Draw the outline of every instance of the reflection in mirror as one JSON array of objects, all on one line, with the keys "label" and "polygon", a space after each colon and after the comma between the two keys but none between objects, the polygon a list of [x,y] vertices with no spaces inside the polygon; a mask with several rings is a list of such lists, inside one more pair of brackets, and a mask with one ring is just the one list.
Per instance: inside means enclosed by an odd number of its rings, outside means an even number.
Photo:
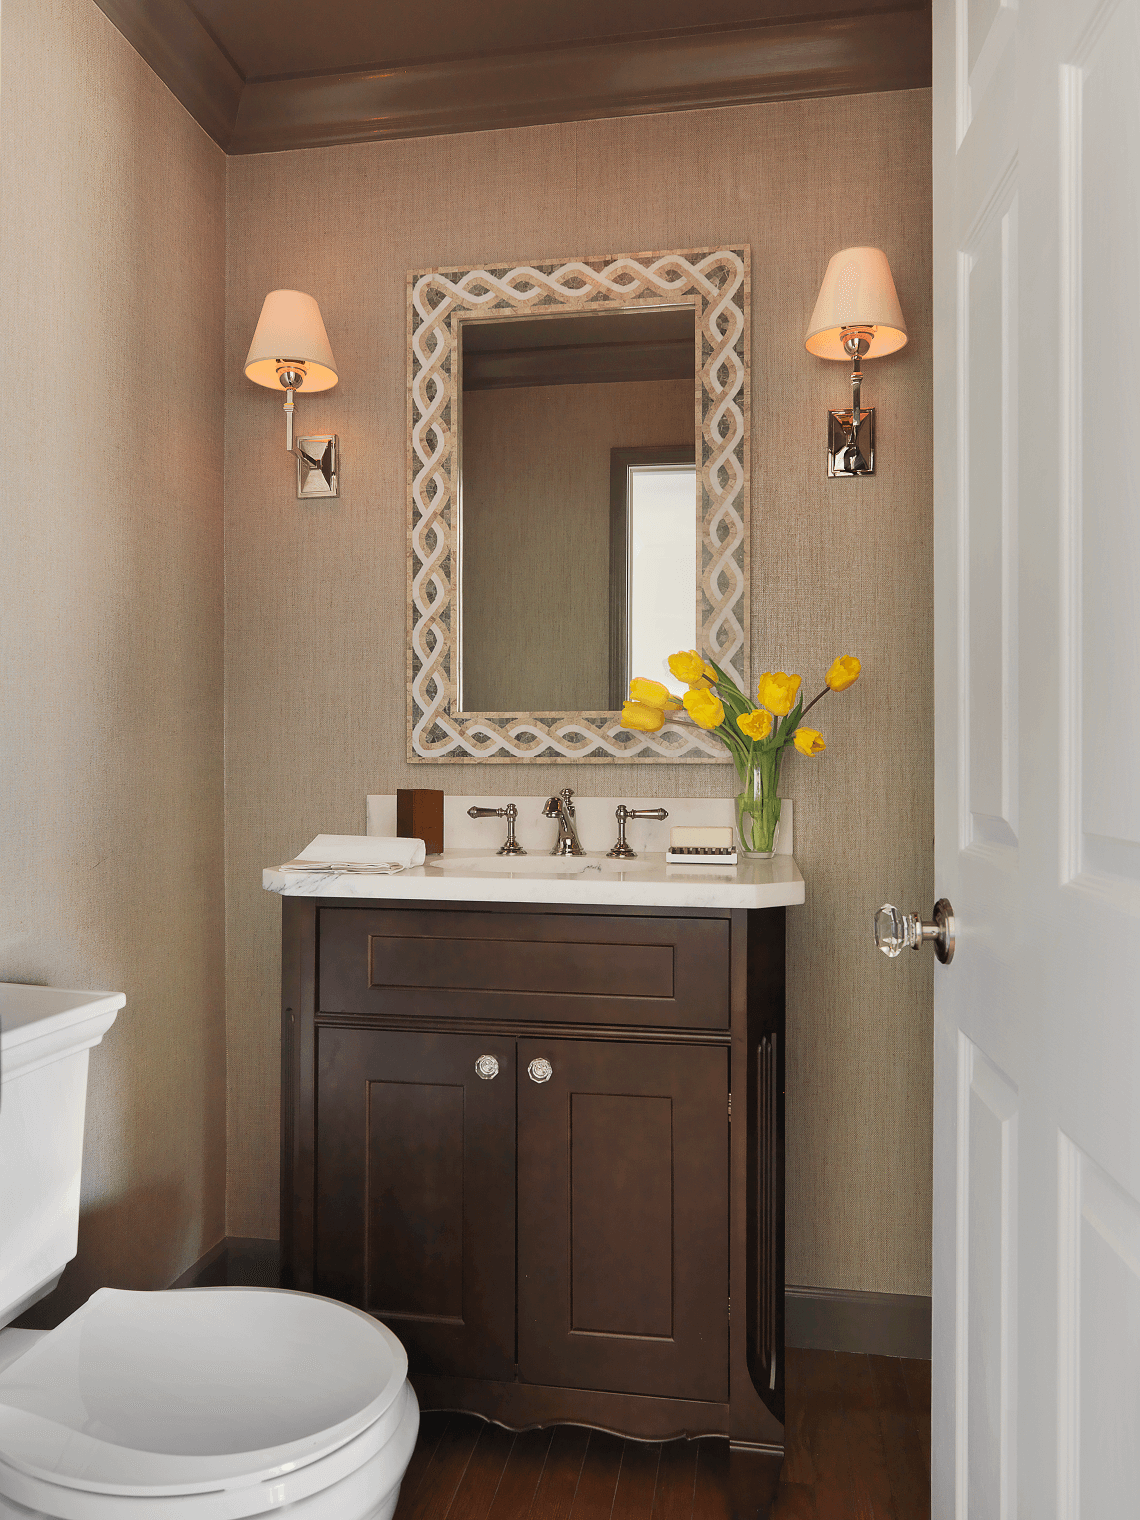
[{"label": "reflection in mirror", "polygon": [[461,321],[459,625],[461,709],[470,712],[604,712],[619,709],[631,673],[667,679],[661,665],[667,652],[697,643],[696,581],[697,539],[695,312],[692,306],[645,307],[580,315]]},{"label": "reflection in mirror", "polygon": [[634,675],[658,680],[679,694],[685,689],[667,670],[666,657],[675,650],[693,647],[696,622],[695,595],[697,560],[697,537],[695,521],[696,471],[692,445],[614,449],[611,453],[611,590],[610,709],[620,710]]}]

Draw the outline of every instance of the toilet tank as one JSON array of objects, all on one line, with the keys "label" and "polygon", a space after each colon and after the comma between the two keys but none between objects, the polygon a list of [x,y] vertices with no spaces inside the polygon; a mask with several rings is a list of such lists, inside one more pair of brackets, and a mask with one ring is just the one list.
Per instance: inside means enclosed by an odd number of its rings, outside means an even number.
[{"label": "toilet tank", "polygon": [[66,1264],[76,1254],[89,1048],[99,1043],[126,1000],[123,994],[0,983],[0,1329],[53,1288]]}]

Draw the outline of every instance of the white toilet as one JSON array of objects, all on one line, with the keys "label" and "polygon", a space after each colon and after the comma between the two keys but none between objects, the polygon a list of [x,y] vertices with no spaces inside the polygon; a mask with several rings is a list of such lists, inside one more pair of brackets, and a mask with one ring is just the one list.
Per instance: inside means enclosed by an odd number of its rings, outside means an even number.
[{"label": "white toilet", "polygon": [[[314,1295],[256,1288],[212,1288],[171,1292],[100,1290],[52,1332],[0,1329],[0,1517],[56,1517],[60,1520],[224,1520],[279,1512],[300,1520],[390,1520],[418,1431],[419,1413],[402,1345],[386,1327],[358,1310]],[[0,983],[0,1328],[52,1289],[76,1249],[88,1051],[112,1024],[124,996]]]}]

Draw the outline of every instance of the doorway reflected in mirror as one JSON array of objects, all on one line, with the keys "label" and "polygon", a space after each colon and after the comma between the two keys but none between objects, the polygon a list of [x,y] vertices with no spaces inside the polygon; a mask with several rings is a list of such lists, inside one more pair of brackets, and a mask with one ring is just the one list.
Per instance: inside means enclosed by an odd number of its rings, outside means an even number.
[{"label": "doorway reflected in mirror", "polygon": [[619,709],[628,694],[630,678],[642,675],[661,682],[680,697],[686,687],[672,676],[666,663],[669,653],[696,643],[696,604],[697,539],[694,520],[697,485],[693,444],[612,449],[611,454],[610,579],[610,708]]}]

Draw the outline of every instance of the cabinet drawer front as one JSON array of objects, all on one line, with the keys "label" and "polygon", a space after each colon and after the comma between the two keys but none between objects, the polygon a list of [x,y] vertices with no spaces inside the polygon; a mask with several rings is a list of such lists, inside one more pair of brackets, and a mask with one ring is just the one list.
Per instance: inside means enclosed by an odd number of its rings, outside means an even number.
[{"label": "cabinet drawer front", "polygon": [[660,1027],[727,1028],[729,1023],[729,922],[722,918],[619,917],[560,914],[354,909],[321,910],[319,1004],[322,1012],[487,1017]]},{"label": "cabinet drawer front", "polygon": [[518,1354],[520,1378],[535,1384],[657,1395],[714,1402],[728,1399],[728,1051],[720,1049],[532,1038],[518,1041]]}]

